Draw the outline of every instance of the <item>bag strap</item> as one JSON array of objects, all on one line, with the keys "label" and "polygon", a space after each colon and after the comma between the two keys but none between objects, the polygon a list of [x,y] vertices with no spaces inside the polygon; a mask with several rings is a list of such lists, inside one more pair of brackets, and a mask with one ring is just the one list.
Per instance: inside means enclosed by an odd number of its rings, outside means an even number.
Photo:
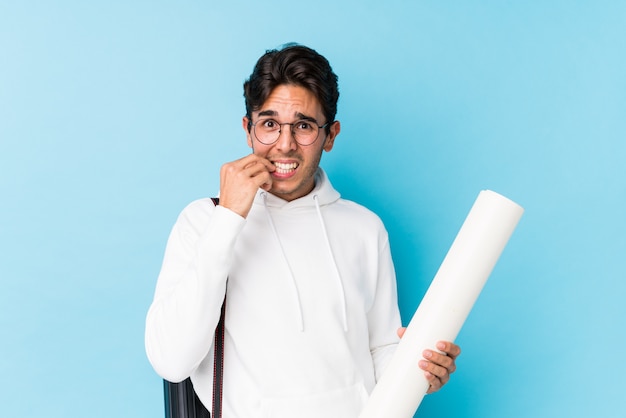
[{"label": "bag strap", "polygon": [[[213,398],[213,412],[211,416],[213,418],[222,418],[222,404],[223,382],[224,350],[224,343],[225,325],[224,321],[225,317],[226,301],[226,295],[221,308],[221,314],[215,332],[214,365]],[[211,198],[216,207],[219,203],[219,198]]]}]

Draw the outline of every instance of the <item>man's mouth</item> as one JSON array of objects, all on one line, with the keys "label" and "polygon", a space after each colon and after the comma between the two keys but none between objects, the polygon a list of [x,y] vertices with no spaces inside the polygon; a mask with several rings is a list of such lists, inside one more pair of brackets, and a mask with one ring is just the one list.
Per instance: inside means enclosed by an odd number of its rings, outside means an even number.
[{"label": "man's mouth", "polygon": [[276,168],[276,172],[279,174],[286,174],[292,172],[298,167],[298,163],[295,162],[289,163],[274,162],[274,164]]}]

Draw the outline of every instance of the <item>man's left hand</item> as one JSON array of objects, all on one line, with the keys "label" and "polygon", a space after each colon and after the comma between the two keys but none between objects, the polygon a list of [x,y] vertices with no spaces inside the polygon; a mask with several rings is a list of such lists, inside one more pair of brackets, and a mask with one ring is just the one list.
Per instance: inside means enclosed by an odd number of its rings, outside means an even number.
[{"label": "man's left hand", "polygon": [[[459,346],[451,342],[443,341],[439,341],[436,345],[438,351],[427,349],[423,353],[424,360],[419,361],[419,366],[424,372],[426,378],[430,384],[427,394],[437,392],[450,380],[450,376],[456,369],[455,359],[460,355],[461,351]],[[400,328],[397,333],[401,338],[404,333],[405,328]]]}]

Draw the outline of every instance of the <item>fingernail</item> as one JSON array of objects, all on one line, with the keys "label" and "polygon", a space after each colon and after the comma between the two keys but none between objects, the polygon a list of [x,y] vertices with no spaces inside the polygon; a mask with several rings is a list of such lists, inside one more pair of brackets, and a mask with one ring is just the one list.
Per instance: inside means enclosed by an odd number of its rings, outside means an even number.
[{"label": "fingernail", "polygon": [[432,352],[427,350],[425,352],[424,350],[423,356],[426,358],[431,358],[432,356]]},{"label": "fingernail", "polygon": [[445,343],[441,342],[438,342],[437,344],[437,348],[441,350],[444,350],[446,347]]}]

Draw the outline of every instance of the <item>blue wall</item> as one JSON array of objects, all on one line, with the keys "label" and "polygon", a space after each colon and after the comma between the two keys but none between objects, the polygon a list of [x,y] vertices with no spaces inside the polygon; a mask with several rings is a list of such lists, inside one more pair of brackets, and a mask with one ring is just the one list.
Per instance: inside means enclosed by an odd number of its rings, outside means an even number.
[{"label": "blue wall", "polygon": [[2,331],[0,401],[3,416],[161,417],[161,382],[148,365],[143,348],[143,327],[169,229],[186,202],[217,193],[219,165],[248,153],[240,123],[243,110],[241,85],[264,50],[292,40],[310,45],[328,57],[340,77],[341,97],[338,117],[344,126],[335,148],[322,162],[343,196],[366,204],[379,213],[390,230],[404,320],[408,322],[480,189],[488,188],[510,197],[527,210],[456,342],[464,349],[458,371],[444,391],[426,398],[416,417],[619,417],[626,411],[624,375],[626,268],[626,115],[626,3],[619,1],[444,2],[430,1],[320,1],[304,4],[293,3],[133,1],[4,1],[0,1],[0,320]]}]

